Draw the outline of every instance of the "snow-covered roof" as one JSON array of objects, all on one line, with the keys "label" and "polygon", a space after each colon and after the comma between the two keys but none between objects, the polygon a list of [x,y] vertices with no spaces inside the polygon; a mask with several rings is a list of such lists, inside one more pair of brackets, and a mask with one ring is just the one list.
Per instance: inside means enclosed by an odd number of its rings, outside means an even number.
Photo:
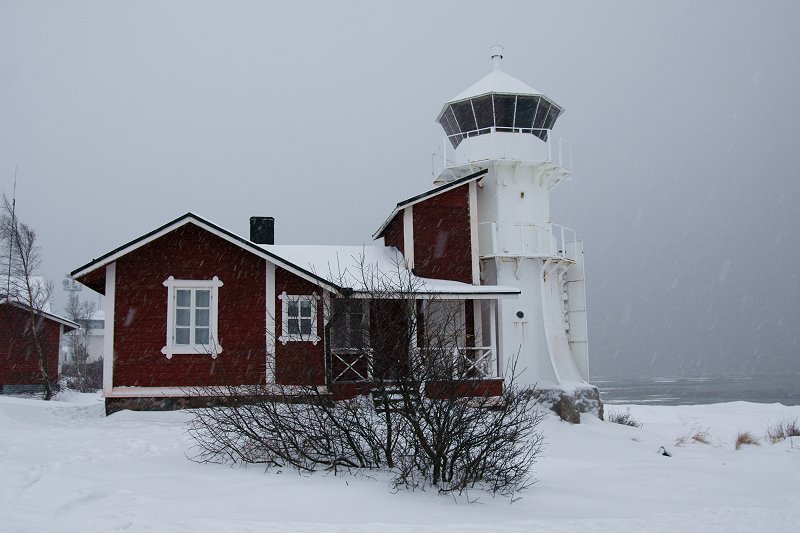
[{"label": "snow-covered roof", "polygon": [[[5,298],[27,305],[27,289],[24,277],[6,276],[0,275],[0,298]],[[48,297],[50,293],[47,280],[41,276],[30,276],[28,279],[33,296],[34,303],[34,307],[47,313],[51,313],[51,305]]]},{"label": "snow-covered roof", "polygon": [[396,247],[368,245],[353,246],[321,245],[261,245],[265,250],[290,262],[298,267],[313,273],[339,287],[349,289],[355,293],[374,294],[383,296],[395,294],[399,297],[405,294],[424,295],[453,298],[469,298],[473,299],[507,297],[514,297],[520,293],[519,288],[503,286],[478,286],[455,281],[418,277],[407,271],[402,253]]},{"label": "snow-covered roof", "polygon": [[[38,309],[33,309],[34,313],[59,323],[71,329],[79,329],[81,325],[68,319],[49,312],[49,304],[48,306],[48,310]],[[29,306],[20,302],[9,299],[5,297],[0,297],[0,305],[8,304],[24,310],[27,312],[30,308]]]},{"label": "snow-covered roof", "polygon": [[[254,243],[193,213],[188,213],[107,253],[70,273],[73,278],[80,278],[89,274],[146,244],[186,224],[194,224],[299,276],[336,293],[345,289],[362,292],[369,287],[365,275],[375,275],[370,281],[375,282],[380,279],[385,283],[390,281],[404,283],[399,268],[405,268],[402,255],[396,248],[379,246],[279,245],[262,245]],[[451,295],[455,297],[485,298],[505,296],[515,297],[521,290],[511,287],[487,286],[475,286],[465,283],[419,278],[407,273],[407,287],[412,287],[414,293],[425,294]],[[366,269],[362,273],[360,262],[362,257]]]},{"label": "snow-covered roof", "polygon": [[452,102],[463,100],[477,96],[490,93],[537,95],[542,95],[544,94],[502,70],[494,70],[450,100]]}]

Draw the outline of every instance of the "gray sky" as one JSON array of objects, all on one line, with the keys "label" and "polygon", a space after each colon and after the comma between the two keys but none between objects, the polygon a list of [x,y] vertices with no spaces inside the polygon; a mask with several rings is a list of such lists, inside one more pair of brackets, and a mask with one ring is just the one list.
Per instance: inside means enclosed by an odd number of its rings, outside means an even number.
[{"label": "gray sky", "polygon": [[596,375],[641,376],[800,371],[800,161],[800,31],[800,2],[396,2],[384,7],[368,2],[323,2],[307,6],[261,2],[0,2],[0,190],[10,194],[17,165],[19,217],[39,230],[47,275],[59,285],[63,274],[189,210],[245,236],[250,215],[274,215],[278,243],[366,243],[396,202],[431,187],[431,155],[442,134],[434,120],[443,103],[489,71],[488,47],[498,41],[506,47],[505,70],[567,107],[556,129],[573,142],[575,177],[553,195],[553,221],[574,228],[586,244],[592,373]]}]

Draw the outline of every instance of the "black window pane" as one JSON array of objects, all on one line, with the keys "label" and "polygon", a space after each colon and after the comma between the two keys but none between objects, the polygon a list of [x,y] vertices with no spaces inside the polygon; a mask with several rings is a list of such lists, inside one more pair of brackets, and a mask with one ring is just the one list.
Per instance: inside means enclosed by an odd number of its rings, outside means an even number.
[{"label": "black window pane", "polygon": [[557,118],[560,112],[557,107],[551,106],[548,112],[547,117],[545,121],[545,129],[552,129]]},{"label": "black window pane", "polygon": [[549,102],[545,99],[540,99],[538,107],[535,118],[534,127],[541,131],[533,132],[541,139],[546,141],[546,132],[542,131],[545,127],[547,116],[551,106]]},{"label": "black window pane", "polygon": [[456,132],[453,127],[448,116],[450,114],[447,110],[439,120],[440,125],[441,125],[445,132],[448,136],[452,135]]},{"label": "black window pane", "polygon": [[303,319],[301,320],[300,321],[300,333],[303,335],[310,335],[311,331],[311,325],[312,323],[310,319]]},{"label": "black window pane", "polygon": [[299,324],[299,320],[296,318],[289,318],[287,322],[288,328],[288,332],[290,335],[294,335],[299,334],[300,330]]},{"label": "black window pane", "polygon": [[512,95],[494,95],[495,120],[497,128],[514,128],[514,113],[516,96]]},{"label": "black window pane", "polygon": [[487,95],[473,99],[472,103],[477,120],[477,125],[479,129],[489,128],[494,126],[494,119],[491,95]]},{"label": "black window pane", "polygon": [[534,111],[535,113],[537,98],[530,96],[518,96],[517,102],[516,115],[514,125],[515,128],[532,128],[534,120]]},{"label": "black window pane", "polygon": [[453,129],[454,133],[450,138],[450,140],[454,148],[463,140],[464,136],[459,134],[460,130],[454,113],[452,105],[447,108],[446,116]]},{"label": "black window pane", "polygon": [[288,316],[293,317],[294,317],[298,316],[299,312],[299,303],[296,301],[289,301],[288,303],[287,312]]},{"label": "black window pane", "polygon": [[453,103],[451,106],[458,121],[458,124],[462,132],[467,132],[476,130],[477,128],[474,117],[472,107],[469,101]]}]

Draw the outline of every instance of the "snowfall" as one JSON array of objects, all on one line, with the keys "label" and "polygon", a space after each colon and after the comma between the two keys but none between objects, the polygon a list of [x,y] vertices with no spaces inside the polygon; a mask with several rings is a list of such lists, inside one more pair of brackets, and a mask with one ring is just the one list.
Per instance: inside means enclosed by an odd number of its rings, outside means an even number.
[{"label": "snowfall", "polygon": [[[800,436],[773,444],[762,441],[766,427],[800,418],[800,407],[742,402],[688,406],[606,405],[606,411],[627,412],[643,425],[639,429],[584,416],[580,425],[570,425],[550,415],[540,426],[547,442],[533,473],[537,482],[513,500],[475,490],[462,496],[442,495],[433,490],[393,492],[385,475],[300,475],[293,471],[265,471],[261,468],[200,464],[190,460],[192,441],[184,429],[190,412],[121,412],[105,417],[99,395],[66,393],[53,402],[0,396],[0,531],[108,532],[118,530],[172,532],[204,531],[391,532],[434,531],[439,532],[706,531],[800,531]],[[748,431],[762,439],[760,444],[734,449],[738,431]],[[694,442],[690,435],[706,433],[710,444]],[[658,453],[662,445],[672,457]]]}]

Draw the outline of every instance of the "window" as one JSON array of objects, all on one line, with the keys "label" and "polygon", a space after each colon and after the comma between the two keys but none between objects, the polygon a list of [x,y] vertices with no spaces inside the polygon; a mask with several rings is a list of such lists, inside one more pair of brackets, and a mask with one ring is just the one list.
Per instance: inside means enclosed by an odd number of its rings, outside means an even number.
[{"label": "window", "polygon": [[333,314],[331,318],[331,344],[333,349],[362,349],[369,345],[368,332],[368,308],[365,300],[336,298],[332,304]]},{"label": "window", "polygon": [[223,284],[216,276],[210,280],[177,280],[171,276],[163,283],[167,288],[167,340],[162,352],[169,358],[176,354],[208,354],[214,359],[223,351],[217,333],[218,290]]},{"label": "window", "polygon": [[317,333],[317,302],[319,298],[316,294],[308,295],[287,295],[284,291],[279,297],[282,301],[282,333],[278,340],[284,345],[290,341],[310,341],[316,344],[320,339]]}]

